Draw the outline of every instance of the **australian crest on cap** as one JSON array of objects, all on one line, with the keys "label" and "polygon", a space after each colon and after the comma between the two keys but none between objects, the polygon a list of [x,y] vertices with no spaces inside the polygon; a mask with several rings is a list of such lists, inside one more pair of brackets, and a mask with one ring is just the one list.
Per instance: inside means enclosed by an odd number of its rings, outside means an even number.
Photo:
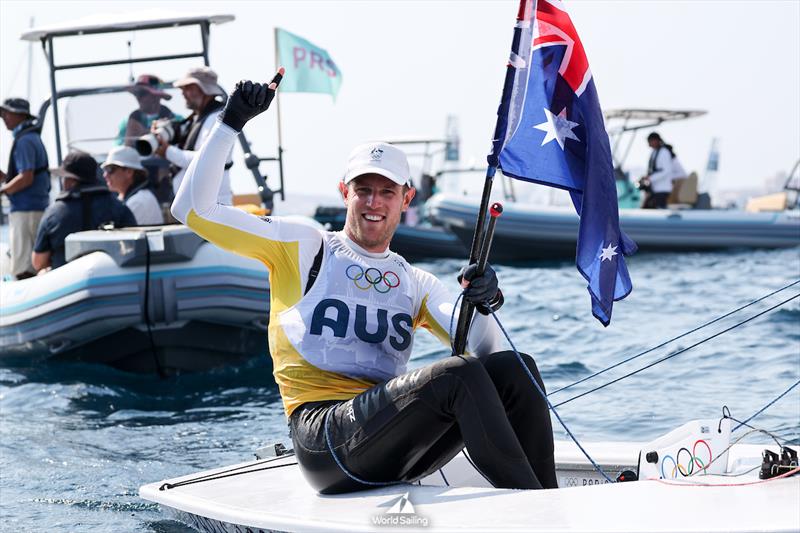
[{"label": "australian crest on cap", "polygon": [[383,150],[380,148],[376,146],[370,151],[371,159],[376,161],[381,159],[383,154]]}]

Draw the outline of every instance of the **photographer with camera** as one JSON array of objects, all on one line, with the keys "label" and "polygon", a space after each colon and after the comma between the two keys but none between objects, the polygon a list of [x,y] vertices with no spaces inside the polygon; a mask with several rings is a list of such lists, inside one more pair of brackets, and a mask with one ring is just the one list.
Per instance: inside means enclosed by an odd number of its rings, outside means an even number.
[{"label": "photographer with camera", "polygon": [[[177,193],[186,169],[209,134],[224,106],[219,96],[224,96],[225,92],[217,82],[217,74],[208,67],[198,67],[190,70],[183,79],[177,81],[172,85],[181,88],[187,107],[194,112],[181,124],[181,131],[176,133],[174,123],[163,121],[155,121],[152,128],[159,145],[154,154],[169,160],[178,170],[173,179],[173,191]],[[232,146],[227,156],[222,184],[218,197],[219,204],[232,205],[232,195],[228,170],[232,164]]]},{"label": "photographer with camera", "polygon": [[133,146],[139,137],[145,135],[149,132],[154,121],[166,119],[183,120],[182,116],[176,115],[165,105],[161,104],[161,100],[170,100],[171,96],[165,90],[166,84],[158,77],[151,74],[142,74],[137,78],[136,82],[127,89],[137,100],[138,108],[132,112],[121,122],[115,144]]}]

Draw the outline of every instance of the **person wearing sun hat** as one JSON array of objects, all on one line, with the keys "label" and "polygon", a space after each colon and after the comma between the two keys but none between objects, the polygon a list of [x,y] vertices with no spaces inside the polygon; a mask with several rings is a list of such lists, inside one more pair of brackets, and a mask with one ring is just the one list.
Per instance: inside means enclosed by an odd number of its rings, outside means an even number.
[{"label": "person wearing sun hat", "polygon": [[401,482],[412,483],[434,472],[466,447],[479,471],[497,488],[533,489],[557,487],[552,427],[546,398],[535,391],[529,378],[545,389],[534,360],[526,354],[500,350],[500,330],[491,315],[504,304],[496,274],[489,264],[480,274],[475,262],[463,268],[458,278],[464,299],[477,307],[467,339],[468,353],[443,357],[408,371],[408,364],[417,330],[425,329],[450,349],[450,323],[457,321],[456,298],[440,280],[391,251],[390,244],[401,217],[415,196],[406,154],[396,146],[378,141],[358,145],[349,155],[343,179],[337,185],[347,212],[343,231],[330,232],[282,217],[258,217],[219,203],[217,197],[226,156],[247,121],[267,110],[284,72],[280,70],[270,84],[240,81],[188,172],[172,205],[173,215],[206,240],[226,249],[262,262],[270,272],[269,351],[289,426],[297,463],[307,482],[322,494],[335,494]]},{"label": "person wearing sun hat", "polygon": [[98,181],[98,164],[90,154],[79,151],[72,151],[65,157],[61,166],[50,171],[62,179],[62,192],[45,212],[39,225],[32,253],[32,264],[39,274],[66,264],[65,251],[65,240],[68,235],[76,232],[97,229],[108,224],[118,227],[128,227],[137,225],[134,215],[110,190]]},{"label": "person wearing sun hat", "polygon": [[164,223],[162,211],[154,194],[148,187],[147,170],[142,166],[138,152],[133,148],[125,146],[119,146],[110,151],[105,161],[101,166],[105,180],[110,190],[117,193],[119,198],[133,213],[139,225],[159,225]]},{"label": "person wearing sun hat", "polygon": [[137,98],[138,108],[132,112],[121,123],[116,141],[117,145],[125,144],[131,146],[137,138],[148,133],[151,125],[154,121],[165,118],[169,119],[182,120],[180,116],[173,113],[171,109],[161,103],[161,100],[169,100],[173,97],[165,91],[166,85],[159,77],[152,74],[142,74],[137,78],[136,82],[126,89]]},{"label": "person wearing sun hat", "polygon": [[7,128],[13,135],[6,172],[0,171],[0,193],[8,196],[11,206],[9,217],[9,233],[11,264],[9,273],[18,279],[23,279],[35,274],[31,260],[31,252],[38,226],[43,214],[49,203],[50,177],[48,170],[48,156],[41,139],[41,128],[35,117],[31,114],[29,102],[21,98],[8,98],[0,106],[0,115]]},{"label": "person wearing sun hat", "polygon": [[[187,119],[188,123],[179,145],[170,144],[159,137],[160,146],[154,153],[169,160],[177,170],[173,178],[173,192],[177,193],[187,168],[210,132],[223,108],[222,98],[225,92],[219,84],[217,73],[208,67],[204,66],[190,69],[184,77],[172,84],[181,89],[186,105],[193,113]],[[219,202],[226,205],[232,205],[232,194],[228,169],[232,166],[232,149],[226,160],[222,186],[219,191]]]}]

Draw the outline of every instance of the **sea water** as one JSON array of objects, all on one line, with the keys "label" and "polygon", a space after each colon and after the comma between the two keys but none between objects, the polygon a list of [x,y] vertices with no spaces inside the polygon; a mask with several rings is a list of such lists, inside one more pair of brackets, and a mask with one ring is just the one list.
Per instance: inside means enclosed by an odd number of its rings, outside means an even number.
[{"label": "sea water", "polygon": [[[279,395],[265,360],[255,360],[244,366],[166,379],[128,374],[98,365],[51,363],[0,368],[0,529],[4,531],[131,531],[184,532],[186,527],[166,519],[155,506],[138,498],[139,485],[253,458],[253,450],[267,443],[289,440]],[[591,316],[589,294],[572,261],[496,267],[506,299],[500,317],[517,348],[535,356],[550,392],[691,329],[800,278],[800,249],[771,251],[641,254],[628,259],[635,290],[628,298],[615,304],[612,325],[606,329]],[[742,421],[800,379],[800,297],[735,329],[615,384],[560,406],[558,412],[579,440],[648,441],[692,419],[719,417],[724,404]],[[556,403],[644,366],[728,328],[800,292],[799,284],[747,309],[585,383],[550,397]],[[795,443],[800,442],[800,390],[799,386],[751,422]],[[448,356],[448,350],[425,332],[416,336],[411,368]],[[441,278],[456,293],[455,277],[462,261],[449,260],[419,264]],[[564,429],[554,420],[556,439],[567,439]],[[764,436],[749,441],[764,442]]]}]

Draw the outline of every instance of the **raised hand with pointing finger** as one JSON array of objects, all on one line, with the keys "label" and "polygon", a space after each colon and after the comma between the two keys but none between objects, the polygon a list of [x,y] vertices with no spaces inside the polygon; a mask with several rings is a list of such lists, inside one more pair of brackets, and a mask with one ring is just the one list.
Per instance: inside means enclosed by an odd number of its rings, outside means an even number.
[{"label": "raised hand with pointing finger", "polygon": [[269,84],[255,83],[249,80],[243,80],[237,83],[234,90],[229,97],[221,116],[222,122],[237,131],[241,131],[248,120],[267,110],[274,97],[285,70],[281,67]]}]

